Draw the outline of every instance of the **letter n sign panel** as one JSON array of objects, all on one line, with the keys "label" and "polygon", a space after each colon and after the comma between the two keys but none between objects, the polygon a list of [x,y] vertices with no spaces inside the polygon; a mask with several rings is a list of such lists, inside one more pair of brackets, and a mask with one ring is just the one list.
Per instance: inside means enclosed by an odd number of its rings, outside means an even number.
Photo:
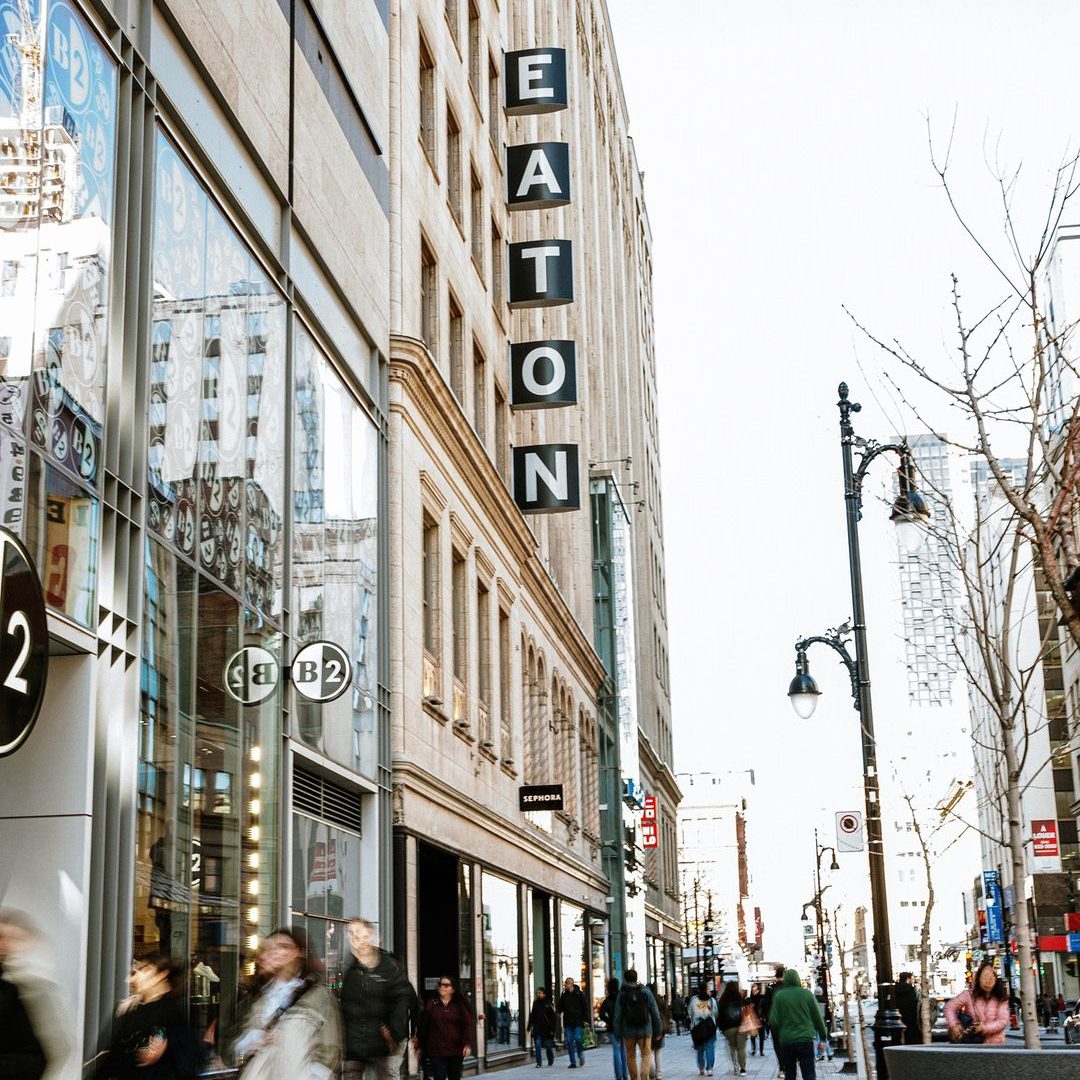
[{"label": "letter n sign panel", "polygon": [[564,305],[574,301],[572,243],[568,240],[536,240],[509,244],[509,304],[511,308],[529,308]]},{"label": "letter n sign panel", "polygon": [[562,142],[542,142],[507,147],[507,206],[510,211],[554,208],[567,205],[571,202],[570,188],[569,145]]},{"label": "letter n sign panel", "polygon": [[566,51],[560,48],[536,48],[505,53],[505,81],[506,91],[505,108],[508,115],[522,115],[548,113],[564,109],[568,106],[567,84]]},{"label": "letter n sign panel", "polygon": [[580,488],[578,447],[574,444],[548,444],[514,448],[514,497],[519,508],[526,513],[560,512],[580,509]]},{"label": "letter n sign panel", "polygon": [[565,407],[576,404],[578,399],[576,375],[576,346],[573,340],[548,340],[510,344],[511,391],[511,407],[516,410]]}]

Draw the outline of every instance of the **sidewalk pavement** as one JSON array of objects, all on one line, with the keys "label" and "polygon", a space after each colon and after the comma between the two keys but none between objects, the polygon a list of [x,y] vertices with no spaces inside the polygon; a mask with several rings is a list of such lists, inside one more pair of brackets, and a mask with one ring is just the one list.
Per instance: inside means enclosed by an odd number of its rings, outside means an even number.
[{"label": "sidewalk pavement", "polygon": [[[604,1042],[584,1053],[584,1066],[571,1071],[565,1051],[559,1052],[553,1066],[538,1070],[531,1056],[528,1063],[499,1070],[499,1080],[614,1080],[611,1045]],[[687,1033],[679,1036],[668,1035],[661,1053],[661,1080],[699,1080],[694,1048]],[[746,1076],[755,1080],[772,1080],[778,1075],[778,1065],[771,1041],[767,1039],[764,1055],[751,1055],[748,1047]],[[721,1033],[717,1040],[713,1080],[731,1077],[733,1073],[726,1041]],[[819,1063],[816,1070],[818,1077],[828,1077],[839,1071],[842,1059]],[[489,1065],[487,1071],[497,1070],[498,1065]]]}]

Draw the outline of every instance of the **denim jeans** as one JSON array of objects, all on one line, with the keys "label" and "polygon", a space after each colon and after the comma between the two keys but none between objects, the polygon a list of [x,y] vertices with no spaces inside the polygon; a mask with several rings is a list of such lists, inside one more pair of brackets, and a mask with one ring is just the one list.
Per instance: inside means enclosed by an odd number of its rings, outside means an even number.
[{"label": "denim jeans", "polygon": [[625,1047],[621,1039],[616,1038],[613,1032],[610,1035],[613,1054],[614,1080],[628,1080],[628,1067]]},{"label": "denim jeans", "polygon": [[553,1065],[555,1057],[554,1046],[555,1046],[553,1037],[544,1037],[533,1035],[533,1043],[537,1067],[542,1064],[542,1051],[546,1050],[548,1065]]},{"label": "denim jeans", "polygon": [[712,1070],[715,1064],[715,1056],[716,1038],[715,1036],[702,1045],[695,1048],[697,1063],[699,1069]]},{"label": "denim jeans", "polygon": [[784,1072],[785,1080],[796,1080],[796,1065],[798,1065],[803,1080],[815,1080],[815,1042],[810,1040],[781,1045],[779,1049],[780,1062]]},{"label": "denim jeans", "polygon": [[571,1065],[579,1064],[583,1064],[582,1035],[582,1026],[564,1026],[564,1036]]}]

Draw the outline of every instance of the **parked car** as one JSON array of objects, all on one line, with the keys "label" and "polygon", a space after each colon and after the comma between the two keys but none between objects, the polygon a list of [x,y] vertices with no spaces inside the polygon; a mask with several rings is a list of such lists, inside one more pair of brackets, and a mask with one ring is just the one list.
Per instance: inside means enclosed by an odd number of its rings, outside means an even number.
[{"label": "parked car", "polygon": [[1063,1029],[1065,1044],[1080,1047],[1080,999],[1066,1000],[1066,1016]]}]

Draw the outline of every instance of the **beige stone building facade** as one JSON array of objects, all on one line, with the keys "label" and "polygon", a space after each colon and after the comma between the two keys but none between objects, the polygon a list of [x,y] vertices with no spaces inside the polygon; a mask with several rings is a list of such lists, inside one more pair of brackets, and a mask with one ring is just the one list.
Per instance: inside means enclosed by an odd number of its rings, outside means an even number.
[{"label": "beige stone building facade", "polygon": [[[666,994],[675,988],[680,917],[674,820],[680,793],[673,774],[651,284],[651,235],[604,3],[497,3],[492,0],[412,0],[391,4],[391,317],[389,466],[396,942],[422,995],[450,970],[484,1017],[476,1052],[490,1062],[521,1052],[523,1020],[534,989],[572,975],[598,1000],[606,975],[634,965]],[[511,409],[510,344],[552,339],[576,342],[578,400],[573,407],[532,411]],[[521,513],[513,494],[512,449],[535,444],[577,444],[582,493],[579,509],[544,515]],[[511,309],[506,244],[555,237],[573,243],[575,301],[559,308]],[[506,147],[544,140],[570,144],[570,205],[552,210],[507,210]],[[507,50],[566,49],[569,107],[542,116],[511,116],[504,109]],[[562,784],[564,810],[538,813],[518,810],[522,785]],[[641,827],[645,796],[655,801],[654,829]]]}]

